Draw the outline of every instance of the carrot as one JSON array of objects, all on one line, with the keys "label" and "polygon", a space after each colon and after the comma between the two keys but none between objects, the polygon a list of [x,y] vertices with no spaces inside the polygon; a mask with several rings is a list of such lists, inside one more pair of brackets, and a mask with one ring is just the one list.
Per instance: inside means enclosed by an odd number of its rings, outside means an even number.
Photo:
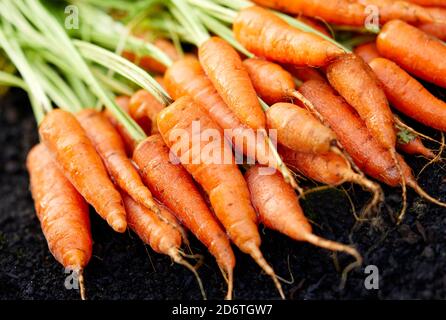
[{"label": "carrot", "polygon": [[377,47],[380,54],[384,57],[395,62],[406,71],[420,78],[437,85],[446,88],[446,59],[443,58],[446,56],[446,46],[440,41],[430,36],[424,32],[400,20],[396,20],[387,23],[382,29],[377,39]]},{"label": "carrot", "polygon": [[435,154],[423,144],[422,140],[418,137],[416,137],[416,138],[406,143],[405,143],[398,141],[397,146],[397,148],[406,154],[411,155],[419,155],[423,156],[428,159],[433,159],[435,158]]},{"label": "carrot", "polygon": [[375,42],[370,42],[368,43],[362,44],[358,46],[354,49],[354,53],[358,56],[362,58],[366,63],[370,63],[373,59],[380,57],[380,55],[377,49],[376,44]]},{"label": "carrot", "polygon": [[329,23],[344,25],[363,26],[366,18],[365,7],[355,0],[329,0],[331,1],[323,0],[253,0],[258,4],[282,11],[294,14],[303,14],[310,17],[318,17]]},{"label": "carrot", "polygon": [[331,61],[344,53],[342,49],[316,35],[310,33],[304,32],[292,27],[276,15],[261,7],[253,6],[240,11],[233,24],[233,31],[236,39],[248,50],[257,56],[262,57],[282,63],[291,64],[298,66],[309,66],[318,67],[327,65]]},{"label": "carrot", "polygon": [[[240,250],[250,255],[267,274],[271,276],[282,297],[284,297],[280,284],[273,270],[265,260],[260,250],[260,237],[257,227],[257,219],[255,211],[251,205],[248,187],[235,162],[231,151],[224,142],[221,130],[206,113],[199,104],[195,102],[189,96],[184,96],[162,111],[158,117],[158,124],[159,130],[166,143],[180,160],[184,166],[207,193],[216,215],[228,233],[229,237]],[[201,142],[199,146],[190,141],[192,135],[207,133],[212,133],[212,141]],[[174,137],[177,129],[184,133],[183,138]],[[193,121],[199,121],[200,126],[197,131],[193,129]],[[184,139],[185,135],[190,139]]]},{"label": "carrot", "polygon": [[228,107],[219,95],[215,88],[204,72],[198,60],[192,57],[186,57],[174,63],[167,71],[164,78],[168,93],[175,99],[179,98],[186,95],[190,96],[202,106],[213,120],[223,129],[225,129],[225,134],[233,144],[239,154],[243,154],[247,156],[252,160],[256,160],[260,163],[277,169],[280,167],[268,143],[263,139],[258,139],[253,131],[249,127],[242,123]]},{"label": "carrot", "polygon": [[442,131],[446,131],[446,103],[435,97],[415,79],[393,62],[387,59],[381,58],[376,58],[369,64],[383,85],[386,95],[393,106],[402,113],[428,126]]},{"label": "carrot", "polygon": [[325,80],[325,78],[317,69],[309,67],[299,67],[292,65],[288,64],[283,66],[290,74],[299,80],[304,82],[310,80]]},{"label": "carrot", "polygon": [[431,6],[446,7],[446,2],[445,4],[444,0],[405,0],[408,2],[414,3],[423,6]]},{"label": "carrot", "polygon": [[394,150],[396,142],[396,135],[394,129],[394,118],[388,103],[386,96],[379,83],[369,66],[361,59],[354,55],[344,55],[328,66],[327,71],[327,77],[330,83],[338,92],[358,113],[372,133],[384,145],[391,150]]},{"label": "carrot", "polygon": [[277,172],[271,175],[262,174],[261,167],[257,165],[252,167],[246,172],[245,177],[248,184],[252,202],[258,214],[260,221],[267,227],[278,231],[297,241],[304,241],[323,248],[333,251],[338,251],[347,253],[351,255],[356,259],[356,263],[348,267],[343,274],[343,284],[346,279],[346,271],[351,270],[353,267],[362,265],[362,257],[355,248],[322,238],[313,234],[311,226],[304,214],[299,204],[297,196],[293,189],[286,183],[281,175]]},{"label": "carrot", "polygon": [[336,140],[335,134],[316,119],[308,110],[301,108],[289,103],[276,103],[267,112],[267,120],[268,128],[277,130],[277,139],[279,143],[295,151],[310,153],[326,153],[330,151]]},{"label": "carrot", "polygon": [[253,129],[265,129],[265,117],[248,74],[244,67],[241,59],[237,52],[228,43],[221,39],[216,37],[212,37],[201,45],[199,49],[199,60],[205,72],[226,104],[242,123]]},{"label": "carrot", "polygon": [[118,133],[103,114],[92,109],[85,109],[75,115],[76,117],[95,147],[97,152],[101,157],[109,174],[119,188],[128,194],[135,201],[141,205],[146,207],[159,216],[164,222],[169,223],[169,221],[163,218],[157,205],[154,200],[150,191],[143,183],[139,175],[137,170],[130,161],[125,152],[125,147]]},{"label": "carrot", "polygon": [[65,267],[77,271],[79,279],[81,299],[85,299],[82,271],[90,260],[92,252],[92,243],[88,205],[82,197],[66,178],[54,162],[50,153],[43,144],[38,144],[29,152],[26,163],[30,176],[31,191],[34,201],[36,212],[49,247],[51,252],[58,262]]},{"label": "carrot", "polygon": [[425,8],[430,12],[431,16],[438,22],[425,23],[417,25],[418,28],[426,33],[431,35],[441,40],[446,41],[446,3],[444,8],[439,8],[435,7],[431,8]]},{"label": "carrot", "polygon": [[228,292],[226,296],[229,300],[232,296],[233,276],[233,271],[235,263],[235,258],[228,239],[224,232],[210,211],[190,176],[181,164],[176,164],[172,161],[172,155],[160,135],[153,135],[139,144],[134,153],[133,159],[138,166],[143,180],[157,199],[167,206],[186,228],[187,228],[207,247],[210,252],[216,259],[222,271],[227,275],[228,285]]},{"label": "carrot", "polygon": [[365,7],[370,6],[376,6],[379,10],[379,17],[381,22],[384,23],[395,19],[399,19],[411,24],[426,23],[432,22],[433,18],[429,12],[424,8],[415,4],[410,3],[405,1],[391,0],[358,0],[359,3],[364,5]]},{"label": "carrot", "polygon": [[261,59],[254,58],[244,59],[243,64],[247,71],[257,94],[269,105],[279,102],[284,102],[290,99],[286,93],[295,88],[294,80],[291,74],[285,70],[280,65]]},{"label": "carrot", "polygon": [[[170,256],[174,262],[184,266],[194,273],[197,279],[203,298],[206,299],[206,297],[202,283],[195,268],[181,257],[182,252],[180,248],[182,241],[182,236],[180,232],[170,224],[166,224],[163,220],[159,219],[159,215],[134,201],[131,197],[124,193],[121,193],[125,206],[127,214],[127,219],[129,227],[134,231],[143,242],[147,244],[156,252]],[[160,213],[164,218],[164,220],[170,220],[175,219],[167,209],[158,203],[158,207],[160,208]]]},{"label": "carrot", "polygon": [[97,153],[92,143],[87,136],[84,130],[74,116],[67,112],[59,109],[54,109],[46,115],[39,128],[39,131],[42,141],[47,147],[60,167],[63,173],[85,199],[89,203],[93,206],[100,216],[105,219],[112,228],[118,232],[124,232],[127,226],[126,221],[126,215],[121,196],[110,180],[100,157]]},{"label": "carrot", "polygon": [[165,107],[148,92],[144,90],[138,90],[131,98],[129,108],[129,113],[134,120],[139,124],[148,135],[159,132],[156,125],[156,117],[159,112]]},{"label": "carrot", "polygon": [[[104,114],[120,135],[124,143],[127,155],[130,157],[137,144],[137,142],[129,133],[122,123],[116,119],[112,113],[106,108],[103,111]],[[117,104],[121,109],[127,113],[129,113],[130,97],[124,96],[120,96],[115,99]]]},{"label": "carrot", "polygon": [[[135,63],[145,70],[162,74],[166,71],[167,67],[163,64],[159,62],[155,59],[151,57],[147,56],[140,57],[136,54],[128,51],[124,51],[122,55],[127,59]],[[180,55],[171,41],[161,38],[157,38],[153,44],[164,52],[172,61],[177,61],[180,57]]]},{"label": "carrot", "polygon": [[[398,166],[395,162],[392,152],[377,140],[368,130],[364,122],[355,112],[353,108],[328,85],[328,83],[315,80],[311,80],[303,84],[299,91],[309,100],[323,117],[326,125],[330,127],[336,134],[338,139],[344,148],[349,154],[358,167],[370,176],[391,186],[397,186],[405,182],[424,198],[440,206],[444,206],[444,204],[426,194],[417,183],[412,174],[410,167],[406,164],[401,156],[396,155]],[[401,221],[402,215],[399,216]]]},{"label": "carrot", "polygon": [[312,18],[300,15],[299,15],[295,18],[298,20],[313,28],[329,37],[332,37],[332,34],[329,29],[328,29],[326,24],[324,24],[319,20]]}]

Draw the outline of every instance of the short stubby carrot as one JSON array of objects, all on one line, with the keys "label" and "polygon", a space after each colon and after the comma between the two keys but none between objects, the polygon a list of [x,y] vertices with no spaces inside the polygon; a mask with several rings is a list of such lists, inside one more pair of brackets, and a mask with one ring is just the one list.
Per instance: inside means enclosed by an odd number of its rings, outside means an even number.
[{"label": "short stubby carrot", "polygon": [[397,149],[401,150],[404,153],[410,155],[420,155],[428,159],[433,159],[435,158],[435,154],[428,148],[423,144],[422,140],[418,137],[417,137],[412,140],[406,143],[398,141],[397,145]]},{"label": "short stubby carrot", "polygon": [[[267,227],[282,233],[297,241],[304,241],[323,248],[333,251],[338,251],[347,253],[353,256],[356,260],[356,264],[349,267],[350,268],[362,265],[362,257],[355,248],[322,238],[313,234],[311,226],[299,204],[297,196],[293,189],[286,183],[280,173],[266,175],[261,172],[261,167],[257,165],[250,168],[245,175],[249,188],[252,202],[258,214],[260,221]],[[345,281],[345,272],[343,279]]]},{"label": "short stubby carrot", "polygon": [[361,57],[366,63],[370,63],[373,59],[380,57],[380,55],[377,49],[376,44],[375,42],[367,42],[369,43],[362,44],[356,47],[355,46],[354,52],[357,56]]},{"label": "short stubby carrot", "polygon": [[191,177],[181,164],[176,162],[160,135],[156,134],[149,137],[139,144],[134,152],[133,159],[138,166],[141,175],[144,181],[156,198],[168,207],[181,223],[195,235],[208,249],[211,254],[216,258],[217,262],[221,269],[226,274],[228,281],[228,289],[227,298],[232,298],[233,275],[233,271],[235,264],[235,258],[228,238],[218,223],[209,209]]},{"label": "short stubby carrot", "polygon": [[137,202],[142,205],[148,208],[160,216],[160,211],[155,202],[150,191],[144,184],[141,179],[137,170],[125,153],[125,146],[119,134],[105,116],[101,113],[92,109],[84,109],[76,114],[76,117],[92,142],[96,150],[101,157],[109,174],[117,185]]},{"label": "short stubby carrot", "polygon": [[[124,57],[138,65],[142,68],[148,71],[162,74],[166,71],[167,67],[155,59],[149,56],[143,56],[141,57],[134,53],[128,51],[124,51],[123,54]],[[153,44],[164,52],[172,61],[177,61],[180,57],[180,55],[175,47],[171,41],[161,38],[157,38]]]},{"label": "short stubby carrot", "polygon": [[316,35],[293,28],[279,17],[265,9],[256,6],[252,6],[241,10],[235,20],[233,26],[233,30],[235,37],[245,48],[259,57],[262,57],[282,63],[290,64],[298,66],[307,66],[318,67],[327,65],[329,62],[345,53],[342,49]]},{"label": "short stubby carrot", "polygon": [[87,203],[70,182],[67,180],[54,161],[51,155],[44,144],[37,144],[29,153],[27,157],[27,167],[30,177],[31,192],[33,197],[36,211],[39,220],[50,250],[52,254],[64,267],[76,270],[79,274],[81,297],[85,298],[83,283],[82,272],[90,260],[92,252],[92,240],[90,228],[89,211]]},{"label": "short stubby carrot", "polygon": [[[184,96],[162,111],[158,117],[158,128],[166,143],[174,154],[179,158],[183,165],[206,192],[216,215],[226,230],[230,238],[240,250],[252,256],[265,272],[272,277],[278,290],[283,298],[281,286],[273,270],[265,260],[260,250],[260,237],[257,227],[257,218],[254,209],[251,205],[249,191],[245,181],[236,164],[230,149],[224,142],[223,134],[218,126],[207,114],[201,106],[190,97]],[[196,146],[192,140],[198,133],[201,137],[204,132],[213,132],[212,138],[207,141],[201,141],[200,145]],[[199,122],[199,128],[194,130],[194,121]],[[177,129],[184,133],[179,138],[176,133]]]},{"label": "short stubby carrot", "polygon": [[425,8],[421,6],[404,1],[394,0],[358,0],[358,2],[366,7],[371,6],[376,6],[379,11],[379,16],[381,24],[395,19],[399,19],[407,22],[408,23],[415,24],[428,22],[432,22],[433,18],[429,12]]},{"label": "short stubby carrot", "polygon": [[385,94],[378,81],[369,66],[361,59],[355,55],[351,54],[341,57],[327,67],[327,77],[330,83],[336,90],[358,113],[374,136],[384,145],[391,150],[395,150],[396,140],[396,135],[394,129],[394,117]]},{"label": "short stubby carrot", "polygon": [[365,7],[355,0],[286,0],[253,0],[258,4],[282,11],[294,14],[303,14],[310,17],[318,17],[329,23],[339,24],[340,25],[363,26],[366,16]]},{"label": "short stubby carrot", "polygon": [[418,24],[417,27],[418,28],[426,33],[431,35],[441,40],[446,41],[446,2],[442,1],[444,2],[444,8],[434,7],[430,8],[426,8],[431,14],[435,21],[430,23],[426,23]]},{"label": "short stubby carrot", "polygon": [[267,117],[267,124],[269,129],[273,129],[277,131],[277,139],[279,143],[295,151],[311,153],[328,153],[336,140],[336,136],[332,130],[326,127],[307,110],[290,103],[276,103],[268,109],[266,113]]},{"label": "short stubby carrot", "polygon": [[382,29],[377,39],[377,47],[380,54],[384,57],[396,63],[406,71],[420,78],[437,85],[446,88],[446,46],[439,40],[414,27],[400,20],[395,20],[387,23]]},{"label": "short stubby carrot", "polygon": [[42,141],[47,147],[60,167],[63,173],[85,199],[89,203],[93,206],[99,215],[106,220],[113,229],[118,232],[124,232],[127,226],[126,221],[126,215],[121,196],[114,186],[108,175],[103,163],[95,148],[82,127],[73,115],[60,109],[54,109],[46,115],[39,128],[39,131]]},{"label": "short stubby carrot", "polygon": [[397,110],[410,117],[428,126],[442,131],[446,131],[446,103],[432,95],[423,85],[392,61],[382,58],[376,58],[369,64],[381,82],[388,98],[391,103]]},{"label": "short stubby carrot", "polygon": [[[223,129],[225,129],[225,134],[229,134],[228,139],[232,141],[234,146],[239,154],[243,154],[255,159],[260,163],[274,168],[278,168],[277,161],[265,139],[258,139],[253,131],[239,120],[222,99],[209,79],[205,74],[198,60],[193,57],[186,57],[174,63],[166,72],[164,78],[167,90],[174,100],[189,94],[195,101],[199,102],[213,120]],[[238,143],[240,138],[243,143]]]},{"label": "short stubby carrot", "polygon": [[140,90],[132,95],[129,106],[129,113],[131,116],[141,127],[148,135],[159,132],[156,125],[156,116],[164,107],[155,97],[145,90]]},{"label": "short stubby carrot", "polygon": [[244,67],[240,57],[233,47],[225,41],[217,37],[212,37],[202,44],[199,49],[199,60],[205,72],[226,104],[242,123],[253,129],[265,129],[265,117],[248,74]]},{"label": "short stubby carrot", "polygon": [[257,94],[269,105],[279,102],[284,102],[289,101],[289,95],[283,94],[293,90],[295,87],[294,80],[291,74],[285,70],[279,65],[262,59],[254,58],[244,59],[243,63],[249,75]]}]

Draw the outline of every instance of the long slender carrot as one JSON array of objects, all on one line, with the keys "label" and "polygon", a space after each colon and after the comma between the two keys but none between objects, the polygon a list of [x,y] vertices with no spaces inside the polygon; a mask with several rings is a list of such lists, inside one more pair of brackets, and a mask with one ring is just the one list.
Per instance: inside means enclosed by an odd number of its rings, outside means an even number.
[{"label": "long slender carrot", "polygon": [[417,25],[417,27],[426,33],[431,35],[441,40],[446,41],[446,3],[443,2],[445,8],[440,8],[434,7],[430,8],[426,8],[430,13],[433,18],[439,22],[425,23]]},{"label": "long slender carrot", "polygon": [[253,129],[265,129],[265,117],[248,74],[244,67],[240,57],[233,47],[223,40],[216,37],[212,37],[201,45],[199,49],[199,60],[205,72],[226,104],[242,123]]},{"label": "long slender carrot", "polygon": [[391,186],[397,186],[403,183],[402,175],[404,175],[405,182],[424,198],[440,206],[446,205],[428,195],[417,183],[413,176],[410,168],[401,156],[396,155],[401,171],[395,162],[391,151],[378,141],[368,130],[363,120],[359,117],[351,106],[330,87],[328,83],[316,80],[312,80],[303,84],[300,90],[305,97],[312,102],[317,111],[322,114],[326,123],[336,134],[343,147],[353,159],[357,166],[370,176]]},{"label": "long slender carrot", "polygon": [[396,109],[408,116],[428,126],[442,131],[446,131],[446,103],[435,97],[415,79],[393,62],[387,59],[381,58],[376,58],[369,64],[383,85],[386,94],[389,100]]},{"label": "long slender carrot", "polygon": [[358,0],[359,3],[364,5],[365,7],[370,6],[376,6],[379,10],[379,17],[382,23],[384,23],[395,19],[399,19],[407,22],[413,24],[432,22],[434,18],[431,15],[425,8],[415,4],[406,1],[390,0]]},{"label": "long slender carrot", "polygon": [[[174,262],[184,266],[194,273],[196,277],[203,297],[206,299],[206,295],[200,278],[195,268],[182,258],[180,248],[182,241],[182,235],[177,229],[159,219],[159,215],[140,205],[129,196],[122,192],[121,194],[123,199],[127,214],[128,225],[139,237],[143,242],[147,244],[156,252],[170,256]],[[169,220],[174,219],[168,209],[158,203],[158,207],[160,208],[160,213],[164,218],[164,220]]]},{"label": "long slender carrot", "polygon": [[[252,202],[259,216],[260,221],[267,227],[278,231],[297,241],[304,241],[323,248],[333,251],[338,251],[347,253],[351,255],[356,259],[356,263],[348,267],[349,270],[362,264],[362,257],[355,248],[322,238],[313,234],[311,226],[304,214],[299,204],[297,196],[293,189],[284,181],[282,176],[277,172],[271,175],[262,174],[261,166],[253,166],[247,171],[245,175],[249,188]],[[345,281],[346,271],[343,274],[343,281]]]},{"label": "long slender carrot", "polygon": [[354,52],[357,56],[361,57],[366,63],[370,63],[373,59],[380,57],[380,55],[376,46],[376,42],[369,42],[355,47]]},{"label": "long slender carrot", "polygon": [[[95,147],[97,152],[101,157],[109,174],[120,189],[124,191],[135,201],[141,205],[146,207],[158,215],[161,220],[163,218],[157,205],[154,200],[150,191],[143,183],[139,175],[137,170],[130,161],[125,152],[125,146],[118,133],[105,116],[101,113],[92,109],[85,109],[75,115],[76,117]],[[168,219],[164,221],[168,224]]]},{"label": "long slender carrot", "polygon": [[[280,284],[273,270],[264,258],[260,250],[260,237],[257,227],[257,219],[255,211],[251,205],[248,187],[236,164],[231,151],[224,142],[224,138],[220,128],[215,124],[198,103],[194,102],[192,98],[184,96],[162,111],[158,117],[158,128],[166,143],[178,157],[186,169],[203,188],[209,196],[214,212],[226,230],[230,238],[241,251],[250,255],[267,274],[271,276],[282,297],[284,297]],[[201,138],[204,133],[212,134],[212,141],[201,142],[198,146],[191,140],[199,135]],[[183,138],[175,137],[177,130],[181,130]],[[193,129],[195,120],[200,128]]]},{"label": "long slender carrot", "polygon": [[366,16],[365,7],[355,0],[332,0],[328,1],[326,0],[253,0],[258,4],[282,11],[294,14],[303,14],[310,17],[318,17],[329,23],[344,25],[363,26]]},{"label": "long slender carrot", "polygon": [[345,53],[342,49],[316,35],[310,33],[304,32],[292,27],[276,15],[260,7],[254,6],[241,10],[234,21],[233,30],[235,37],[245,48],[253,53],[258,57],[262,57],[282,63],[292,64],[298,66],[310,66],[317,67],[324,66],[337,57]]},{"label": "long slender carrot", "polygon": [[405,70],[414,75],[425,80],[446,88],[446,59],[443,58],[446,56],[446,47],[442,42],[411,25],[399,20],[395,20],[387,23],[382,29],[377,39],[377,46],[378,50],[382,56],[396,63]]},{"label": "long slender carrot", "polygon": [[39,131],[42,141],[47,147],[59,165],[62,171],[79,192],[95,209],[102,218],[104,218],[113,229],[118,232],[124,232],[127,226],[126,221],[126,215],[120,194],[115,188],[109,177],[100,157],[97,153],[92,143],[87,136],[84,130],[74,116],[67,112],[59,109],[54,109],[46,115],[39,128]]},{"label": "long slender carrot", "polygon": [[333,147],[336,137],[332,130],[326,127],[313,116],[310,111],[289,103],[275,103],[267,112],[267,123],[269,129],[273,129],[277,131],[277,139],[279,143],[293,150],[302,152],[313,153],[327,153]]},{"label": "long slender carrot", "polygon": [[148,135],[159,132],[156,125],[156,116],[164,107],[155,97],[145,90],[138,90],[131,98],[129,108],[129,113],[134,120],[139,124]]},{"label": "long slender carrot", "polygon": [[51,154],[43,144],[37,144],[29,153],[27,157],[27,166],[30,176],[31,190],[37,215],[50,250],[53,255],[62,265],[78,272],[81,298],[85,300],[85,291],[83,283],[82,271],[90,260],[92,252],[92,243],[88,205],[82,197],[61,172],[54,161]]},{"label": "long slender carrot", "polygon": [[226,274],[228,282],[228,292],[226,298],[230,299],[232,296],[233,278],[233,271],[235,264],[235,258],[228,239],[226,235],[210,211],[190,176],[181,164],[174,164],[173,157],[160,135],[153,135],[140,143],[134,152],[133,159],[138,166],[142,177],[144,181],[156,198],[166,205],[185,227],[191,231],[208,249],[216,259],[223,273]]}]

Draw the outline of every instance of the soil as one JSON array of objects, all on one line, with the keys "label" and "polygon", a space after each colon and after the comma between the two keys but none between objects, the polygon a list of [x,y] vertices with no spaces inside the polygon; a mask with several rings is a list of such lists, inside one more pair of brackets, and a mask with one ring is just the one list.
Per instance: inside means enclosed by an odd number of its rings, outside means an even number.
[{"label": "soil", "polygon": [[[315,233],[328,238],[357,245],[365,260],[363,266],[350,273],[344,290],[339,289],[341,269],[353,260],[347,255],[335,255],[309,245],[292,241],[277,233],[261,228],[263,241],[262,250],[280,276],[293,281],[283,286],[288,299],[446,299],[446,209],[428,203],[409,191],[409,211],[402,225],[396,226],[392,218],[398,211],[401,199],[399,189],[384,188],[387,197],[378,222],[364,224],[353,232],[351,230],[355,222],[348,197],[342,189],[333,189],[309,195],[303,203],[307,215],[313,220]],[[78,291],[64,288],[64,282],[67,275],[49,252],[34,211],[33,204],[28,188],[28,176],[24,165],[27,152],[38,140],[35,122],[24,92],[14,90],[0,100],[0,202],[0,299],[79,299]],[[94,244],[94,254],[85,272],[88,299],[202,299],[197,284],[191,273],[183,267],[175,265],[168,258],[155,253],[130,232],[121,235],[113,232],[92,210],[91,215]],[[235,298],[240,299],[278,299],[278,295],[270,279],[245,255],[235,249],[237,261],[235,276]],[[192,252],[204,255],[206,261],[198,270],[210,299],[223,299],[225,292],[225,283],[214,260],[197,240],[190,235]],[[434,196],[446,202],[446,184],[442,181],[445,174],[441,163],[429,166],[420,176],[419,184]],[[364,267],[375,264],[379,271],[379,289],[366,289]],[[368,194],[358,188],[344,185],[358,210],[368,200]],[[414,157],[406,157],[416,174],[426,164],[426,160]],[[438,133],[409,122],[418,129],[439,139]],[[430,87],[438,96],[443,94],[440,90]]]}]

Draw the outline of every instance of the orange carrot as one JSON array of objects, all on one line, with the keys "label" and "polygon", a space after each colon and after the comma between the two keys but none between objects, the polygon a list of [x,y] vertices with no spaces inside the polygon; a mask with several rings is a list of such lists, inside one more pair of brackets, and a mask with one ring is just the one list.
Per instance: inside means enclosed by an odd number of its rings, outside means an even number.
[{"label": "orange carrot", "polygon": [[444,0],[405,0],[408,2],[414,3],[423,6],[437,6],[442,7],[440,6],[446,7],[446,4]]},{"label": "orange carrot", "polygon": [[114,186],[109,177],[100,157],[82,127],[73,115],[65,111],[59,109],[55,109],[48,113],[40,125],[39,130],[42,141],[47,147],[60,167],[63,173],[85,199],[89,203],[93,206],[100,216],[105,219],[112,228],[118,232],[124,232],[127,226],[126,221],[126,215],[121,196]]},{"label": "orange carrot", "polygon": [[[166,71],[167,67],[153,58],[148,56],[139,57],[135,53],[127,51],[123,51],[123,57],[135,63],[145,70],[162,74]],[[176,49],[172,42],[166,39],[159,38],[155,40],[153,44],[164,52],[172,61],[177,61],[180,57],[180,55]]]},{"label": "orange carrot", "polygon": [[446,41],[446,3],[444,3],[445,8],[439,8],[435,7],[431,8],[425,8],[430,12],[431,16],[435,19],[436,22],[420,24],[416,26],[426,33],[431,35],[441,40]]},{"label": "orange carrot", "polygon": [[[196,277],[204,299],[206,299],[206,297],[202,283],[195,268],[181,257],[181,251],[180,247],[182,242],[182,236],[178,229],[169,224],[165,223],[164,221],[170,221],[175,218],[173,217],[171,212],[160,204],[157,204],[160,209],[160,214],[157,214],[134,201],[131,197],[124,193],[121,193],[127,213],[127,219],[129,227],[134,231],[143,242],[147,244],[156,252],[170,256],[174,262],[184,266],[193,272]],[[163,220],[159,219],[159,215],[163,216]]]},{"label": "orange carrot", "polygon": [[446,88],[446,57],[446,46],[439,40],[430,36],[424,32],[400,20],[396,20],[387,23],[382,29],[377,39],[377,46],[378,50],[382,56],[396,63],[402,68],[420,78]]},{"label": "orange carrot", "polygon": [[[353,265],[359,267],[362,263],[362,257],[355,248],[322,238],[313,234],[311,226],[304,214],[299,204],[297,196],[293,189],[286,183],[281,175],[277,172],[271,175],[262,174],[260,166],[253,166],[246,172],[245,177],[248,184],[252,202],[259,216],[260,221],[267,227],[278,231],[297,241],[304,241],[323,248],[333,251],[338,251],[347,253],[355,257],[357,263]],[[344,272],[343,282],[347,273]],[[349,269],[353,268],[352,264]]]},{"label": "orange carrot", "polygon": [[323,22],[319,20],[312,18],[300,15],[299,15],[295,18],[298,20],[313,28],[329,37],[332,37],[332,34],[327,27],[327,25],[323,24]]},{"label": "orange carrot", "polygon": [[253,129],[265,129],[265,117],[248,74],[244,67],[240,57],[233,47],[223,40],[216,37],[212,37],[201,45],[199,49],[199,60],[205,72],[226,104],[242,123]]},{"label": "orange carrot", "polygon": [[139,124],[148,135],[159,132],[156,125],[156,117],[159,112],[165,107],[148,92],[144,90],[140,90],[132,95],[130,102],[129,109],[129,113],[134,120]]},{"label": "orange carrot", "polygon": [[299,67],[292,65],[288,64],[283,66],[285,67],[284,68],[293,76],[303,82],[310,80],[325,80],[325,78],[317,69],[309,67]]},{"label": "orange carrot", "polygon": [[103,114],[92,109],[85,109],[75,115],[88,136],[92,142],[96,150],[101,157],[109,174],[120,189],[124,191],[135,201],[141,205],[146,207],[161,217],[160,211],[155,202],[150,191],[143,183],[137,171],[125,153],[125,147],[118,133]]},{"label": "orange carrot", "polygon": [[43,144],[37,144],[29,153],[27,159],[27,166],[30,176],[30,183],[36,211],[39,220],[50,250],[54,257],[66,268],[70,268],[77,271],[79,276],[81,298],[85,300],[85,295],[83,283],[82,271],[88,263],[91,257],[92,251],[92,240],[91,235],[88,205],[82,197],[72,185],[65,177],[54,162],[51,154]]},{"label": "orange carrot", "polygon": [[317,67],[324,66],[337,57],[344,53],[342,49],[316,35],[310,33],[304,32],[292,27],[280,18],[267,10],[260,7],[253,6],[241,10],[235,20],[233,26],[233,30],[235,37],[245,48],[253,53],[258,57],[262,57],[282,63],[291,64],[298,66],[310,66]]},{"label": "orange carrot", "polygon": [[387,96],[389,100],[396,109],[408,116],[428,126],[442,131],[446,131],[446,104],[434,96],[420,83],[392,61],[382,58],[376,58],[369,64],[383,85]]},{"label": "orange carrot", "polygon": [[[228,139],[232,141],[240,154],[244,154],[251,157],[255,156],[255,160],[264,165],[270,166],[274,168],[278,167],[276,159],[271,151],[269,146],[264,139],[257,139],[254,133],[249,127],[242,123],[228,107],[222,99],[209,79],[205,74],[198,60],[192,57],[186,57],[176,62],[166,71],[164,79],[168,93],[175,99],[179,98],[186,95],[190,96],[202,106],[213,120],[223,129],[228,130],[224,133],[229,134]],[[241,139],[243,143],[236,143],[236,139]]]},{"label": "orange carrot", "polygon": [[167,206],[183,225],[187,228],[207,247],[210,252],[216,259],[222,271],[227,275],[228,285],[227,299],[232,298],[233,271],[235,264],[235,258],[228,239],[224,232],[210,211],[190,176],[181,164],[176,164],[172,161],[173,157],[160,135],[153,135],[139,144],[134,153],[133,159],[138,166],[143,180],[157,199]]},{"label": "orange carrot", "polygon": [[370,42],[358,46],[354,49],[354,53],[358,56],[362,58],[366,63],[370,63],[373,59],[380,57],[380,55],[377,49],[376,44],[375,42]]},{"label": "orange carrot", "polygon": [[400,142],[398,140],[397,148],[406,154],[411,155],[419,155],[423,156],[428,159],[433,159],[435,158],[435,154],[423,144],[422,140],[418,137],[416,137],[416,138],[406,143]]},{"label": "orange carrot", "polygon": [[311,153],[328,153],[336,140],[335,134],[316,119],[308,110],[301,108],[289,103],[278,103],[271,106],[267,112],[267,120],[268,128],[277,130],[277,139],[279,143],[295,151]]},{"label": "orange carrot", "polygon": [[[226,230],[230,238],[240,250],[252,256],[265,272],[272,277],[279,292],[284,297],[280,284],[273,270],[265,260],[260,250],[260,237],[257,227],[257,216],[251,205],[249,191],[245,181],[236,164],[231,151],[224,142],[224,138],[220,128],[215,124],[198,103],[194,102],[190,97],[184,96],[162,111],[158,117],[158,125],[160,133],[167,144],[194,178],[203,188],[209,196],[214,212]],[[202,142],[198,146],[191,142],[192,134],[202,136],[203,132],[213,132],[212,141]],[[194,121],[199,121],[198,133],[193,129]],[[175,137],[177,130],[181,130],[183,138]],[[185,135],[189,139],[184,139]]]},{"label": "orange carrot", "polygon": [[303,14],[310,17],[318,17],[329,23],[344,25],[363,26],[366,16],[365,7],[355,0],[329,0],[331,1],[323,0],[253,0],[258,4],[282,11],[294,14]]},{"label": "orange carrot", "polygon": [[358,2],[366,7],[371,6],[376,6],[379,10],[379,17],[381,22],[384,23],[395,19],[399,19],[411,24],[426,23],[432,22],[433,18],[429,12],[424,8],[415,4],[410,3],[405,1],[393,0],[358,0]]}]

